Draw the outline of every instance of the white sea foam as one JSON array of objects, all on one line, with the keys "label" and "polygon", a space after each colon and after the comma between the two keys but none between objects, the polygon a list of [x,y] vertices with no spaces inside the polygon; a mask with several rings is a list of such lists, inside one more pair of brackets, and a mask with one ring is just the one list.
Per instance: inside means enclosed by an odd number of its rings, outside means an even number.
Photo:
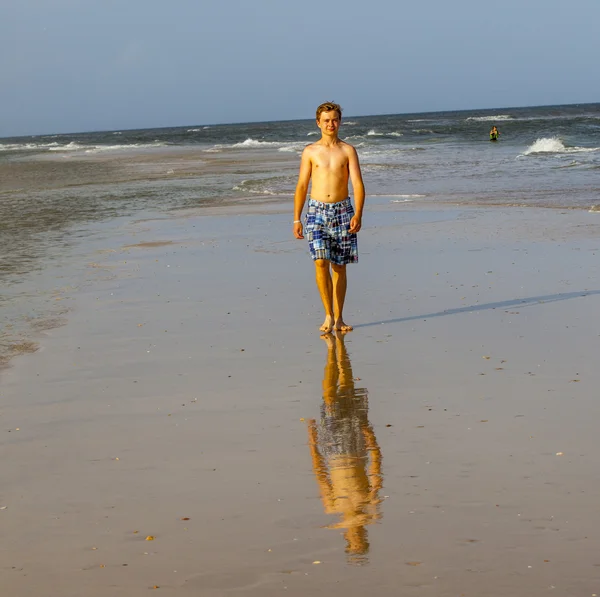
[{"label": "white sea foam", "polygon": [[285,194],[285,193],[273,186],[273,183],[281,182],[286,177],[277,177],[269,179],[249,179],[243,180],[240,184],[233,187],[234,190],[253,194],[275,196]]},{"label": "white sea foam", "polygon": [[350,121],[342,121],[341,125],[344,126],[354,126],[359,124],[358,122]]},{"label": "white sea foam", "polygon": [[301,142],[299,143],[290,143],[278,148],[278,151],[283,152],[299,152],[303,150],[306,145],[305,143]]},{"label": "white sea foam", "polygon": [[566,147],[563,143],[560,138],[555,136],[550,138],[539,138],[522,153],[521,155],[525,156],[535,154],[550,154],[581,153],[598,151],[600,148]]},{"label": "white sea foam", "polygon": [[279,142],[273,142],[256,140],[248,137],[245,141],[233,144],[231,147],[238,148],[247,148],[270,147],[268,146],[275,147],[283,145]]},{"label": "white sea foam", "polygon": [[[396,156],[415,149],[417,148],[412,147],[411,148],[405,147],[392,147],[388,145],[378,148],[371,145],[369,148],[361,152],[361,157],[371,157],[371,156],[379,158],[388,156],[389,157]],[[354,146],[357,147],[358,145]]]},{"label": "white sea foam", "polygon": [[470,117],[466,118],[466,121],[484,122],[499,121],[505,121],[514,119],[511,115],[505,114],[500,114],[498,115],[485,116],[475,117]]},{"label": "white sea foam", "polygon": [[242,181],[241,185],[237,185],[232,188],[236,191],[241,191],[254,194],[265,195],[270,195],[272,196],[280,194],[270,189],[266,188],[250,188],[243,185],[249,181]]},{"label": "white sea foam", "polygon": [[412,202],[418,199],[425,198],[427,195],[419,194],[408,194],[404,195],[385,195],[391,197],[398,197],[389,201],[392,203],[403,203]]},{"label": "white sea foam", "polygon": [[56,142],[51,143],[30,143],[4,144],[0,144],[0,151],[25,151],[41,149],[51,149],[60,145]]},{"label": "white sea foam", "polygon": [[198,132],[202,130],[203,129],[198,128],[194,128],[192,129],[187,129],[187,132]]},{"label": "white sea foam", "polygon": [[226,149],[255,149],[276,148],[280,151],[287,152],[293,152],[302,149],[307,145],[303,142],[286,142],[266,141],[262,141],[250,138],[247,138],[245,141],[236,143],[231,145],[215,145],[214,148],[219,150]]},{"label": "white sea foam", "polygon": [[84,148],[85,147],[75,142],[70,142],[69,144],[65,145],[52,144],[55,146],[48,149],[51,151],[72,151],[79,150]]},{"label": "white sea foam", "polygon": [[114,151],[151,148],[166,146],[166,144],[161,142],[153,142],[155,143],[150,143],[111,145],[98,145],[86,148],[84,153],[93,153],[109,151]]},{"label": "white sea foam", "polygon": [[85,153],[92,153],[108,151],[123,150],[158,147],[167,145],[164,143],[158,142],[143,144],[129,144],[107,145],[83,145],[73,141],[66,145],[62,145],[56,142],[45,144],[20,144],[0,146],[0,151],[5,150],[25,150],[46,149],[49,151],[58,152],[85,151]]},{"label": "white sea foam", "polygon": [[113,131],[113,135],[122,135],[122,132],[118,131],[114,132]]},{"label": "white sea foam", "polygon": [[434,134],[434,131],[430,129],[413,129],[413,132],[421,134],[425,133],[430,134]]},{"label": "white sea foam", "polygon": [[318,135],[319,133],[316,131],[310,131],[312,132],[308,132],[307,135],[308,136]]},{"label": "white sea foam", "polygon": [[386,136],[399,137],[403,136],[403,133],[397,131],[387,132],[379,132],[374,129],[372,129],[367,132],[367,136]]}]

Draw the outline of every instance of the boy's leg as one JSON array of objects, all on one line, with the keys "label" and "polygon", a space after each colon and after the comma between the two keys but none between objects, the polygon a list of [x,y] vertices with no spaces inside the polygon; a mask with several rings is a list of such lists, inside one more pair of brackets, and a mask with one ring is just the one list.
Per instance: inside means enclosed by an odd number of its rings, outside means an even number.
[{"label": "boy's leg", "polygon": [[333,300],[334,326],[335,330],[345,332],[350,331],[354,328],[350,325],[345,324],[343,320],[343,310],[347,287],[346,265],[338,265],[331,263],[332,272]]},{"label": "boy's leg", "polygon": [[330,270],[330,261],[323,259],[317,259],[315,262],[316,283],[322,300],[325,312],[325,318],[324,323],[320,326],[320,330],[325,333],[329,333],[333,330],[334,324],[333,299],[333,285]]}]

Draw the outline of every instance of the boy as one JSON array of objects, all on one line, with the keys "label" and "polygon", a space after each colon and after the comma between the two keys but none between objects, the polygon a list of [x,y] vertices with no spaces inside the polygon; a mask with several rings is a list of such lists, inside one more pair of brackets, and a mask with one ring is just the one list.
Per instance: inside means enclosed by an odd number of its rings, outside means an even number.
[{"label": "boy", "polygon": [[[319,328],[325,335],[332,331],[347,332],[353,330],[352,326],[346,324],[343,319],[343,309],[347,287],[346,264],[358,262],[357,234],[361,228],[365,192],[358,157],[355,148],[339,139],[338,134],[341,121],[342,109],[338,104],[327,102],[318,107],[316,113],[317,126],[321,131],[321,139],[305,148],[302,155],[299,176],[294,199],[294,219],[293,226],[294,236],[298,239],[304,239],[301,215],[306,199],[309,183],[312,179],[311,193],[306,218],[306,230],[311,256],[315,263],[316,273],[316,283],[325,309],[325,321]],[[348,195],[348,184],[349,178],[354,188],[355,210]]]}]

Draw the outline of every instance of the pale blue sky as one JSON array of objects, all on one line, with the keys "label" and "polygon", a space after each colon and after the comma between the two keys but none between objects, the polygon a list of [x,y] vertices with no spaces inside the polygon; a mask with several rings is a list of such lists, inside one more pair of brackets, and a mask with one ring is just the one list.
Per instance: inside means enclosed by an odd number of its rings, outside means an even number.
[{"label": "pale blue sky", "polygon": [[304,118],[311,118],[316,105],[329,99],[341,103],[347,116],[359,115],[600,101],[599,59],[600,53],[600,0],[506,0],[492,3],[479,0],[352,0],[333,2],[304,0],[0,0],[0,136]]}]

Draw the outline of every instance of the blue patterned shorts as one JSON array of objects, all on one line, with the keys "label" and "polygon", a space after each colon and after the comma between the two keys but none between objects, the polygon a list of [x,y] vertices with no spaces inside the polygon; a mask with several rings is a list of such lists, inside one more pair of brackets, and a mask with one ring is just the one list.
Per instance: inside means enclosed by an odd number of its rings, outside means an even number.
[{"label": "blue patterned shorts", "polygon": [[329,261],[337,265],[344,265],[358,262],[358,254],[357,235],[349,232],[350,222],[355,213],[349,197],[342,201],[333,203],[321,202],[309,198],[307,215],[305,219],[306,233],[312,259],[317,260],[321,259]]}]

